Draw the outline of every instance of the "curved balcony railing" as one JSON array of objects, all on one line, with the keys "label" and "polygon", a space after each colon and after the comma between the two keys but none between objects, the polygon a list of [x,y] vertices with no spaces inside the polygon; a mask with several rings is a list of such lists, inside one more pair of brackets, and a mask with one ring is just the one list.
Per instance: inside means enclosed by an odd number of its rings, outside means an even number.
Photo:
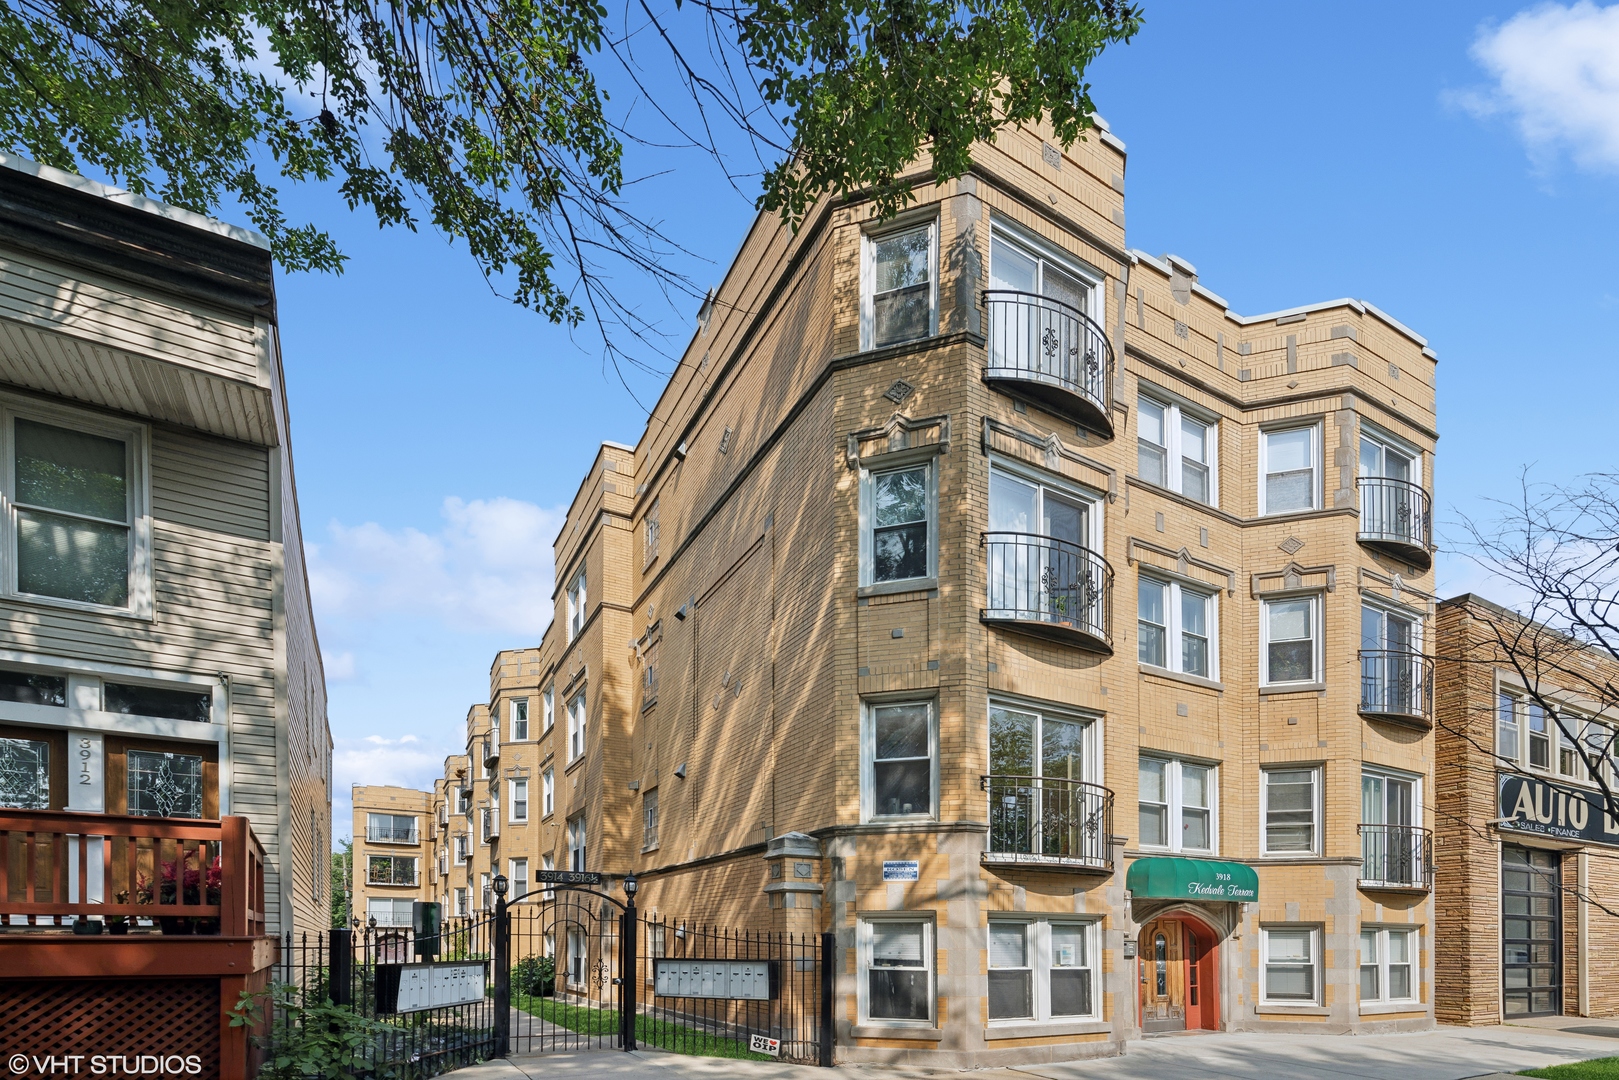
[{"label": "curved balcony railing", "polygon": [[1109,870],[1112,864],[1111,848],[1113,793],[1100,785],[1065,779],[1002,775],[981,776],[981,788],[989,794],[989,845],[983,856],[984,863],[1027,864],[1058,868]]},{"label": "curved balcony railing", "polygon": [[1362,824],[1358,826],[1362,849],[1362,868],[1360,880],[1361,887],[1415,890],[1431,890],[1433,885],[1432,834],[1430,830],[1409,826]]},{"label": "curved balcony railing", "polygon": [[1081,312],[1060,301],[1042,295],[1008,290],[987,290],[984,295],[988,318],[986,381],[1034,401],[1042,407],[1112,438],[1109,378],[1114,362],[1112,347],[1103,329]]},{"label": "curved balcony railing", "polygon": [[982,613],[983,620],[1111,654],[1111,567],[1101,555],[1075,543],[1039,535],[1008,532],[986,532],[980,540],[988,555],[988,602]]},{"label": "curved balcony railing", "polygon": [[1360,650],[1361,676],[1361,699],[1359,709],[1361,714],[1418,723],[1424,727],[1431,727],[1433,718],[1433,660],[1417,652],[1400,649]]},{"label": "curved balcony railing", "polygon": [[1360,510],[1358,538],[1361,542],[1388,548],[1398,557],[1426,569],[1430,565],[1433,548],[1431,498],[1421,486],[1407,481],[1383,477],[1364,476],[1358,479]]}]

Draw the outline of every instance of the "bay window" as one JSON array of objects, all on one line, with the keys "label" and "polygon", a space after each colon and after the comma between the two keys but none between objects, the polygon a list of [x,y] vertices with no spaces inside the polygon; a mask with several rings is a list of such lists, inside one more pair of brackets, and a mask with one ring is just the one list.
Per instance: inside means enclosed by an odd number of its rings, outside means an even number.
[{"label": "bay window", "polygon": [[929,462],[862,474],[860,578],[862,586],[929,578],[935,573],[936,494],[933,463]]},{"label": "bay window", "polygon": [[936,255],[936,230],[933,222],[862,237],[861,349],[873,349],[927,337],[935,332],[937,322]]}]

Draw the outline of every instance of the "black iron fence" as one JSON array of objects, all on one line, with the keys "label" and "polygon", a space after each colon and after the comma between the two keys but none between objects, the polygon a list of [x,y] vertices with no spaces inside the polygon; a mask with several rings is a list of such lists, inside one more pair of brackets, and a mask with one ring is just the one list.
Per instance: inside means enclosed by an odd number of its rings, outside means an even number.
[{"label": "black iron fence", "polygon": [[1083,313],[1062,302],[1043,295],[1009,290],[989,290],[984,293],[988,321],[986,378],[1050,385],[1081,398],[1106,416],[1109,398],[1107,380],[1112,364],[1112,348],[1103,329]]},{"label": "black iron fence", "polygon": [[1431,890],[1433,884],[1432,831],[1411,826],[1363,824],[1358,827],[1361,838],[1363,863],[1360,877],[1362,885]]},{"label": "black iron fence", "polygon": [[1433,660],[1415,651],[1403,649],[1360,650],[1361,674],[1361,700],[1359,711],[1365,714],[1414,718],[1432,721]]},{"label": "black iron fence", "polygon": [[1105,869],[1111,866],[1113,792],[1099,785],[1066,779],[1002,775],[981,776],[981,787],[988,793],[990,832],[986,859],[993,861],[1049,863]]},{"label": "black iron fence", "polygon": [[1391,478],[1366,476],[1358,479],[1360,498],[1360,519],[1358,535],[1361,540],[1432,550],[1431,500],[1428,494],[1419,484]]},{"label": "black iron fence", "polygon": [[1110,644],[1112,569],[1101,555],[1078,544],[1052,537],[1012,532],[986,532],[981,541],[988,554],[988,603],[982,616],[989,620],[1031,623],[1066,629],[1105,644]]},{"label": "black iron fence", "polygon": [[[363,927],[359,929],[285,935],[272,981],[279,986],[280,1006],[272,1011],[267,1033],[269,1054],[300,1039],[306,1010],[326,1001],[348,1007],[377,1024],[365,1041],[356,1075],[393,1074],[412,1080],[434,1076],[503,1054],[496,1042],[492,968],[494,920],[447,919],[439,933],[421,941],[411,928]],[[401,973],[406,964],[432,959],[463,962],[473,968],[475,1000],[418,1009],[422,1001],[401,990]]]}]

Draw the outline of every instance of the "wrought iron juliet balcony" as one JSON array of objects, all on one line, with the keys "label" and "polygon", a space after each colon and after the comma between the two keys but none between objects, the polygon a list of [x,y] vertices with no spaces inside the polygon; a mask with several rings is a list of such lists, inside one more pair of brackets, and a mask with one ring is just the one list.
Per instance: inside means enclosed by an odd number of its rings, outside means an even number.
[{"label": "wrought iron juliet balcony", "polygon": [[1416,891],[1431,891],[1433,884],[1432,835],[1430,830],[1410,826],[1362,824],[1358,826],[1362,849],[1362,869],[1359,882],[1362,888]]},{"label": "wrought iron juliet balcony", "polygon": [[1421,486],[1407,481],[1383,477],[1365,476],[1358,479],[1360,506],[1359,541],[1423,570],[1431,567],[1433,546],[1432,540],[1431,497]]},{"label": "wrought iron juliet balcony", "polygon": [[1049,869],[1110,872],[1112,868],[1111,832],[1114,792],[1100,785],[1065,779],[1002,775],[981,776],[981,787],[989,794],[989,829],[988,847],[982,856],[982,863]]},{"label": "wrought iron juliet balcony", "polygon": [[987,290],[984,295],[988,318],[986,382],[1002,391],[1031,400],[1042,408],[1111,439],[1115,435],[1111,416],[1109,378],[1114,362],[1112,348],[1103,329],[1083,313],[1048,296],[1008,290]]},{"label": "wrought iron juliet balcony", "polygon": [[366,833],[367,843],[386,844],[417,845],[419,841],[419,835],[414,825],[400,826],[389,824],[368,822]]},{"label": "wrought iron juliet balcony", "polygon": [[982,621],[1071,644],[1096,652],[1111,654],[1111,591],[1113,572],[1104,557],[1075,543],[1051,537],[1011,532],[986,532],[980,540],[988,555],[988,603],[981,613]]},{"label": "wrought iron juliet balcony", "polygon": [[1428,730],[1433,724],[1433,660],[1419,653],[1404,649],[1360,650],[1361,674],[1361,696],[1359,711],[1362,715],[1394,721]]}]

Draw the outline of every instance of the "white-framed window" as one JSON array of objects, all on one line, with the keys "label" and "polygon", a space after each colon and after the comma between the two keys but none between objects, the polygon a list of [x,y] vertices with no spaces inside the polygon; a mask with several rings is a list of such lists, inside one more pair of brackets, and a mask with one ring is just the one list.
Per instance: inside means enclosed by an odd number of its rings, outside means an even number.
[{"label": "white-framed window", "polygon": [[1321,830],[1321,771],[1319,766],[1309,765],[1267,767],[1261,770],[1261,854],[1266,855],[1306,855],[1319,853]]},{"label": "white-framed window", "polygon": [[1100,759],[1090,744],[1094,725],[1089,719],[1029,704],[992,701],[990,707],[990,771],[997,776],[1036,777],[1098,783],[1101,778],[1093,773]]},{"label": "white-framed window", "polygon": [[1092,921],[1009,920],[992,919],[989,924],[989,1019],[991,1023],[1096,1018],[1099,995],[1095,991],[1096,922]]},{"label": "white-framed window", "polygon": [[659,556],[660,526],[659,499],[655,497],[649,507],[643,519],[644,557],[644,566],[649,564]]},{"label": "white-framed window", "polygon": [[862,237],[861,349],[872,349],[928,337],[937,332],[937,237],[936,222],[909,225]]},{"label": "white-framed window", "polygon": [[395,898],[367,898],[367,911],[368,921],[374,920],[377,927],[399,928],[412,926],[413,901],[409,899]]},{"label": "white-framed window", "polygon": [[1564,711],[1553,717],[1553,725],[1556,729],[1557,754],[1556,759],[1556,772],[1560,776],[1581,781],[1589,781],[1589,774],[1579,752],[1577,741],[1583,737],[1585,725],[1580,716]]},{"label": "white-framed window", "polygon": [[528,821],[528,794],[529,782],[527,778],[514,778],[509,781],[509,790],[510,794],[509,805],[509,820],[514,823],[523,823]]},{"label": "white-framed window", "polygon": [[418,872],[418,858],[413,856],[369,855],[367,859],[367,884],[388,885],[413,886],[417,884]]},{"label": "white-framed window", "polygon": [[413,845],[418,843],[419,832],[415,815],[404,815],[368,812],[367,821],[366,839],[368,843],[407,844]]},{"label": "white-framed window", "polygon": [[581,569],[567,587],[567,640],[571,642],[582,630],[586,620],[588,607],[587,600],[587,581],[585,569]]},{"label": "white-framed window", "polygon": [[1417,826],[1421,824],[1420,779],[1415,776],[1365,764],[1362,771],[1362,824],[1382,826]]},{"label": "white-framed window", "polygon": [[567,978],[569,986],[576,989],[585,987],[588,949],[588,939],[583,927],[572,925],[567,932]]},{"label": "white-framed window", "polygon": [[548,733],[554,725],[554,685],[548,685],[542,693],[542,735]]},{"label": "white-framed window", "polygon": [[1213,765],[1162,756],[1142,754],[1139,758],[1139,843],[1141,847],[1173,851],[1213,852],[1217,849],[1216,772]]},{"label": "white-framed window", "polygon": [[0,523],[6,558],[0,588],[5,594],[69,606],[152,615],[152,602],[147,427],[65,408],[22,402],[0,398],[0,496],[11,508]]},{"label": "white-framed window", "polygon": [[1218,617],[1215,592],[1143,575],[1138,580],[1138,659],[1140,663],[1213,680],[1219,679],[1218,648]]},{"label": "white-framed window", "polygon": [[936,506],[935,467],[932,461],[862,472],[861,497],[860,584],[867,585],[934,577],[936,570]]},{"label": "white-framed window", "polygon": [[457,865],[463,865],[469,861],[470,837],[465,833],[458,833],[455,837],[454,849],[455,853],[455,861]]},{"label": "white-framed window", "polygon": [[1362,423],[1357,468],[1358,476],[1390,479],[1420,485],[1423,478],[1420,452],[1399,440],[1370,428]]},{"label": "white-framed window", "polygon": [[659,843],[659,793],[657,788],[652,788],[643,795],[643,851],[649,851],[658,847]]},{"label": "white-framed window", "polygon": [[555,805],[555,790],[554,767],[547,767],[542,774],[542,816],[548,817],[554,813]]},{"label": "white-framed window", "polygon": [[936,814],[938,783],[938,757],[935,709],[931,700],[893,703],[863,703],[863,801],[866,820],[885,818],[929,818]]},{"label": "white-framed window", "polygon": [[1309,684],[1321,682],[1322,660],[1322,642],[1319,594],[1266,599],[1261,606],[1261,685],[1279,685],[1293,683]]},{"label": "white-framed window", "polygon": [[1312,1004],[1318,1000],[1320,980],[1319,975],[1318,929],[1311,927],[1261,927],[1262,972],[1261,1000],[1268,1003],[1289,1004]]},{"label": "white-framed window", "polygon": [[1416,976],[1417,932],[1416,928],[1362,928],[1359,938],[1359,967],[1360,1001],[1365,1003],[1416,1001],[1418,992]]},{"label": "white-framed window", "polygon": [[514,902],[529,893],[529,863],[527,858],[514,858],[509,860],[509,869],[510,889],[508,896]]},{"label": "white-framed window", "polygon": [[1143,395],[1138,398],[1137,419],[1138,449],[1138,474],[1142,479],[1208,505],[1217,505],[1216,426],[1212,421],[1187,413],[1179,404]]},{"label": "white-framed window", "polygon": [[567,840],[570,865],[570,870],[580,872],[587,871],[586,820],[581,814],[567,823]]},{"label": "white-framed window", "polygon": [[1100,500],[1088,493],[1065,485],[1058,485],[1030,470],[1023,470],[998,461],[992,465],[990,485],[989,530],[1050,538],[1095,551],[1101,548],[1102,512]]},{"label": "white-framed window", "polygon": [[510,704],[511,722],[511,741],[518,742],[528,740],[529,718],[529,702],[527,698],[513,699]]},{"label": "white-framed window", "polygon": [[856,924],[859,967],[858,1004],[861,1020],[870,1022],[930,1025],[933,1019],[935,955],[932,920],[897,913],[893,916],[863,918]]},{"label": "white-framed window", "polygon": [[468,889],[465,887],[456,887],[453,892],[454,894],[454,911],[457,916],[466,916],[470,914],[468,907]]},{"label": "white-framed window", "polygon": [[1101,323],[1101,275],[1092,269],[1081,266],[1070,258],[1031,238],[1015,234],[1003,223],[997,220],[992,227],[990,254],[990,289],[1011,291],[1040,296],[1055,301]]},{"label": "white-framed window", "polygon": [[567,709],[568,724],[567,735],[567,751],[569,764],[583,756],[585,749],[586,723],[586,691],[582,690],[568,702]]},{"label": "white-framed window", "polygon": [[1261,431],[1260,496],[1260,514],[1275,514],[1317,509],[1320,501],[1320,425],[1307,425]]},{"label": "white-framed window", "polygon": [[493,892],[491,884],[491,874],[486,872],[479,875],[480,910],[486,912],[493,910]]},{"label": "white-framed window", "polygon": [[1520,762],[1520,750],[1522,746],[1519,700],[1516,696],[1501,691],[1497,696],[1496,755],[1514,763]]},{"label": "white-framed window", "polygon": [[1553,725],[1547,713],[1539,703],[1531,700],[1525,704],[1526,725],[1528,733],[1528,764],[1531,769],[1547,770],[1551,769],[1551,729]]}]

